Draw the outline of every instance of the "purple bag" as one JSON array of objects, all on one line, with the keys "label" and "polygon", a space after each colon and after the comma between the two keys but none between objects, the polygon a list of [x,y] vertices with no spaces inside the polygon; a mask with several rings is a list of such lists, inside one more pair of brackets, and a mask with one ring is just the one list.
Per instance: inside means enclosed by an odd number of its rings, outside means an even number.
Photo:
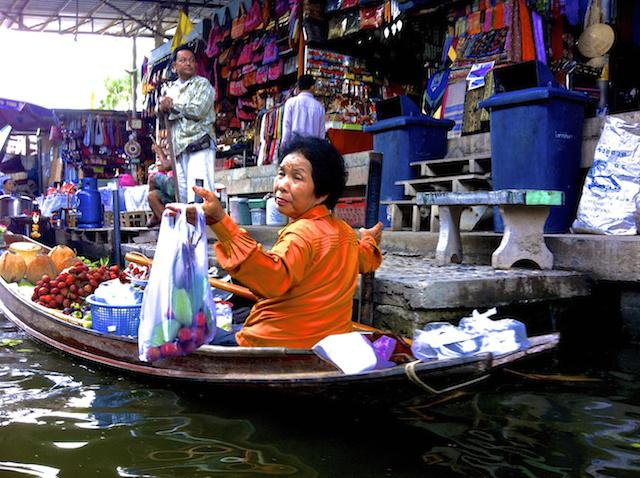
[{"label": "purple bag", "polygon": [[272,34],[267,41],[264,48],[263,60],[262,61],[263,65],[266,65],[276,61],[279,59],[279,50],[276,41],[276,37]]},{"label": "purple bag", "polygon": [[259,84],[263,84],[267,82],[268,80],[268,71],[269,67],[267,66],[262,66],[258,68],[256,75],[256,83]]},{"label": "purple bag", "polygon": [[279,79],[283,72],[283,63],[282,59],[272,63],[268,66],[268,79],[272,81]]},{"label": "purple bag", "polygon": [[289,4],[288,0],[275,0],[275,6],[274,6],[276,17],[278,18],[280,17],[289,11]]},{"label": "purple bag", "polygon": [[244,28],[244,33],[246,34],[258,28],[262,25],[262,11],[260,5],[259,0],[254,0],[246,16]]},{"label": "purple bag", "polygon": [[221,31],[219,26],[215,24],[215,26],[211,28],[209,35],[207,44],[206,53],[209,58],[217,56],[220,52],[219,43],[221,40]]},{"label": "purple bag", "polygon": [[253,55],[253,46],[251,42],[247,42],[244,46],[239,56],[238,61],[236,66],[240,66],[245,65],[251,63]]}]

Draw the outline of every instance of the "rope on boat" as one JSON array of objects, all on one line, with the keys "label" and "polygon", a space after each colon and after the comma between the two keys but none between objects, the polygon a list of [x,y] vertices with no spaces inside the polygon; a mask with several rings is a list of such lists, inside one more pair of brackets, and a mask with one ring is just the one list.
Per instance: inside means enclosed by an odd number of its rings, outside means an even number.
[{"label": "rope on boat", "polygon": [[404,370],[406,375],[410,381],[431,394],[438,395],[458,390],[485,380],[491,376],[488,374],[482,375],[473,379],[447,387],[443,389],[437,389],[432,387],[419,378],[415,369],[417,365],[422,362],[421,359],[405,364]]}]

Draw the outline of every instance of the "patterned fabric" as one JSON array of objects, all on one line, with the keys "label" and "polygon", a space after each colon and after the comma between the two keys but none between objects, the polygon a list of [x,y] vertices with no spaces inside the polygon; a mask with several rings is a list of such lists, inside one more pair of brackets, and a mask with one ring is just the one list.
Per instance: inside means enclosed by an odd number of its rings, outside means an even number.
[{"label": "patterned fabric", "polygon": [[210,83],[205,77],[195,76],[186,81],[179,79],[170,83],[165,92],[166,96],[171,97],[174,105],[168,117],[171,123],[171,127],[173,151],[176,157],[184,151],[189,144],[196,142],[208,134],[213,141],[215,137],[214,125],[215,119],[215,113],[214,109],[215,93]]}]

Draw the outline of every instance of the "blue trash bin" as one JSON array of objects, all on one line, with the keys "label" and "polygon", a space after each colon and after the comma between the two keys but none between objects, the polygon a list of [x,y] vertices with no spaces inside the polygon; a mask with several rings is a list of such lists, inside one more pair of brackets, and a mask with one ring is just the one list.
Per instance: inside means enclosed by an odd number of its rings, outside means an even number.
[{"label": "blue trash bin", "polygon": [[[565,193],[565,206],[553,207],[545,225],[545,233],[565,233],[574,219],[577,199],[584,113],[584,106],[589,100],[586,95],[555,87],[534,87],[495,95],[479,103],[479,107],[490,109],[492,182],[494,190],[505,189],[532,189],[559,190]],[[495,230],[501,232],[505,229],[497,209],[494,215]]]},{"label": "blue trash bin", "polygon": [[[404,188],[395,184],[396,181],[415,178],[415,173],[410,164],[412,162],[443,158],[447,152],[447,132],[452,129],[455,123],[450,120],[440,120],[425,116],[399,116],[379,121],[366,127],[363,131],[373,133],[373,141],[374,151],[382,153],[382,173],[380,193],[380,201],[388,201],[404,199]],[[387,206],[381,204],[379,214],[379,220],[389,227],[389,221],[387,217]]]}]

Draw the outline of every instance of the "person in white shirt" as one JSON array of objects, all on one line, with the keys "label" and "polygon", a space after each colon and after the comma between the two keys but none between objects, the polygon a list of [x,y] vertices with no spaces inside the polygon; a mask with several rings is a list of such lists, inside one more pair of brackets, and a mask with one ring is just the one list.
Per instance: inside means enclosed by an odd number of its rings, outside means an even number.
[{"label": "person in white shirt", "polygon": [[290,140],[294,134],[316,137],[323,139],[325,138],[325,110],[323,105],[319,101],[315,99],[312,91],[315,81],[313,76],[304,74],[298,80],[298,94],[285,102],[283,118],[281,145],[285,145]]}]

